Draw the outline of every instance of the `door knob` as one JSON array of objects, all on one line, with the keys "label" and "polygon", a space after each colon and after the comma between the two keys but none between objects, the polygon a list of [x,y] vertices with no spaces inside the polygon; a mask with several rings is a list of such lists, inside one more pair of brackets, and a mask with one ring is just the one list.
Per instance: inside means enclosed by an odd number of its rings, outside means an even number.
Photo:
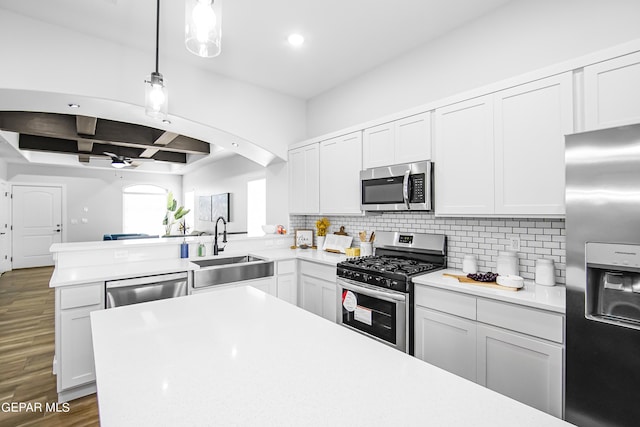
[{"label": "door knob", "polygon": [[62,231],[59,229],[54,230],[57,232],[58,232]]}]

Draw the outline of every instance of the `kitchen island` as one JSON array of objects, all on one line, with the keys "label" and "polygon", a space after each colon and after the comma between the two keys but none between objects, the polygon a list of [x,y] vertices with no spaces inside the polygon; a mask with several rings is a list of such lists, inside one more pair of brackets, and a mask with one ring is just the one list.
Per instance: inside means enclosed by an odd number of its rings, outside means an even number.
[{"label": "kitchen island", "polygon": [[92,312],[91,318],[101,426],[141,426],[288,425],[297,426],[320,425],[379,425],[540,426],[569,425],[560,420],[400,352],[250,287],[239,287],[216,292]]}]

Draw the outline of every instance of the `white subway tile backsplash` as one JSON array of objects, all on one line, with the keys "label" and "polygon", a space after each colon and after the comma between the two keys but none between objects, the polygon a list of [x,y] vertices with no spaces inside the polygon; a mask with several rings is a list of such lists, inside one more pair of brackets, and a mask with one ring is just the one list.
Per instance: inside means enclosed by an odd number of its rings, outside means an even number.
[{"label": "white subway tile backsplash", "polygon": [[[435,217],[432,213],[418,212],[386,212],[380,215],[350,216],[328,216],[331,223],[330,232],[335,232],[343,225],[348,234],[355,237],[353,246],[357,246],[358,231],[366,231],[368,237],[372,231],[395,231],[446,234],[448,243],[448,267],[461,269],[464,254],[473,254],[477,255],[479,271],[495,271],[498,253],[505,250],[509,246],[511,238],[520,238],[519,258],[520,262],[520,274],[527,279],[535,279],[535,260],[542,257],[554,260],[557,284],[564,284],[566,273],[566,234],[564,219],[476,218],[449,218]],[[321,217],[317,215],[291,215],[289,222],[292,234],[296,229],[315,229],[315,221]]]}]

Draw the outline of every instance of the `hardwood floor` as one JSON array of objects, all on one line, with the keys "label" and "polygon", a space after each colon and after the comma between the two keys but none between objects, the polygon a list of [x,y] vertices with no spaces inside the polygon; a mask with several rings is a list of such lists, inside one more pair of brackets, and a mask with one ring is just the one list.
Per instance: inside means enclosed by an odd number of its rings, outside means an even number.
[{"label": "hardwood floor", "polygon": [[[46,412],[46,404],[57,403],[56,378],[52,373],[52,363],[54,355],[54,291],[48,285],[53,269],[52,267],[13,270],[0,275],[0,427],[39,426],[99,426],[98,408],[95,394],[70,402],[69,412]],[[23,402],[32,404],[32,410],[12,411],[8,406],[11,402],[16,403]],[[38,402],[42,409],[38,411]]]}]

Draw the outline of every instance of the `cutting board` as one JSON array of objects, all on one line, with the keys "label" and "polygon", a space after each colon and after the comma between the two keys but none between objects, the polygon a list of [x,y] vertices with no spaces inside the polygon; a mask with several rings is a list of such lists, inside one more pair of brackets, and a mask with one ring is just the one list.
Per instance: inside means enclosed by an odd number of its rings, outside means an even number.
[{"label": "cutting board", "polygon": [[515,288],[499,285],[495,282],[481,282],[471,279],[464,275],[457,275],[453,274],[443,273],[443,276],[448,277],[456,278],[459,282],[469,284],[507,291],[518,291],[520,288]]},{"label": "cutting board", "polygon": [[352,236],[347,236],[332,234],[326,236],[324,244],[322,249],[326,251],[337,253],[345,253],[345,249],[351,245],[353,238]]}]

